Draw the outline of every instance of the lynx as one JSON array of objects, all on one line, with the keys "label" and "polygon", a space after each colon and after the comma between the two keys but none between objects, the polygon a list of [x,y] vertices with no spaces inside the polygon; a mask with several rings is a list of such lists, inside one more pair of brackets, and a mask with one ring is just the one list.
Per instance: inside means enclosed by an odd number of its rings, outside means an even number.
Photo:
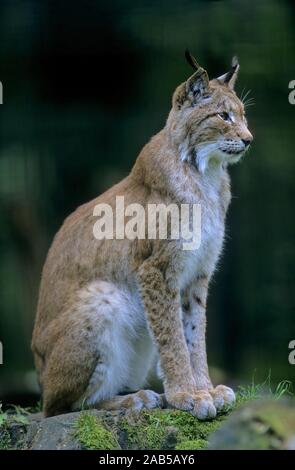
[{"label": "lynx", "polygon": [[[172,106],[165,127],[146,144],[140,153],[129,176],[97,198],[81,206],[67,218],[54,239],[43,269],[32,347],[43,396],[44,414],[48,416],[78,409],[82,406],[128,410],[169,406],[188,411],[201,420],[214,418],[219,410],[235,401],[233,389],[223,385],[213,386],[209,376],[206,352],[206,302],[208,287],[223,245],[225,218],[231,196],[228,165],[239,161],[248,148],[253,138],[247,127],[244,106],[234,91],[239,65],[234,58],[230,70],[216,79],[209,80],[207,73],[187,50],[186,56],[195,73],[177,87],[173,95]],[[114,207],[116,196],[124,196],[126,204],[138,203],[145,207],[149,204],[200,204],[202,213],[201,243],[197,250],[183,251],[181,240],[143,239],[97,240],[93,235],[93,209],[100,202]],[[161,383],[164,394],[148,388],[156,376]]]}]

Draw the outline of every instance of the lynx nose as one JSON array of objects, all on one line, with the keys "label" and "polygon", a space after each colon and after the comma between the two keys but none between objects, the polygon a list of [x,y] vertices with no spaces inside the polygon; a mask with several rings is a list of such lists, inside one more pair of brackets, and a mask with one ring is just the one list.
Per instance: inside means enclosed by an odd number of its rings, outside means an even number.
[{"label": "lynx nose", "polygon": [[254,138],[249,138],[247,139],[242,139],[243,144],[244,143],[246,149],[249,145],[250,145],[253,139]]}]

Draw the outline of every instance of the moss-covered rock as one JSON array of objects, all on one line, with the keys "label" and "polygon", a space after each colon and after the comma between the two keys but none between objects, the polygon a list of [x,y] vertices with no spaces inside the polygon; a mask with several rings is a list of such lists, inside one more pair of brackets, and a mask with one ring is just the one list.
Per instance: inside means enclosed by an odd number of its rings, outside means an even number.
[{"label": "moss-covered rock", "polygon": [[0,450],[4,450],[18,448],[22,448],[23,439],[26,433],[26,428],[29,423],[29,420],[26,412],[22,413],[21,409],[15,408],[9,412],[3,412],[0,406]]},{"label": "moss-covered rock", "polygon": [[175,447],[175,450],[201,450],[207,447],[207,441],[204,439],[196,439],[194,440],[182,441],[178,443]]},{"label": "moss-covered rock", "polygon": [[158,409],[146,411],[126,413],[92,410],[66,414],[45,419],[41,413],[31,415],[23,414],[19,411],[6,414],[2,414],[0,425],[0,449],[35,449],[39,450],[68,449],[83,450],[87,449],[104,450],[126,449],[169,450],[236,449],[280,449],[295,448],[295,413],[294,400],[266,400],[251,401],[236,411],[222,415],[211,421],[203,422],[199,421],[189,413],[171,409]]},{"label": "moss-covered rock", "polygon": [[295,450],[295,406],[294,399],[290,400],[282,399],[283,400],[268,399],[266,400],[260,400],[251,402],[232,413],[228,419],[210,438],[209,449],[252,450],[268,450],[290,449]]},{"label": "moss-covered rock", "polygon": [[15,448],[41,450],[64,449],[114,450],[119,449],[145,449],[156,450],[160,449],[197,450],[205,448],[209,434],[220,426],[225,417],[224,415],[213,421],[201,422],[188,413],[170,409],[163,410],[154,410],[123,414],[119,412],[111,412],[91,410],[67,414],[44,419],[41,414],[31,415],[23,424],[14,422],[14,417],[0,427],[0,449]]},{"label": "moss-covered rock", "polygon": [[10,434],[7,428],[3,426],[0,429],[0,450],[6,450],[10,448],[11,448],[11,439]]},{"label": "moss-covered rock", "polygon": [[226,416],[221,416],[212,421],[203,422],[199,421],[189,413],[177,410],[171,410],[154,410],[141,412],[140,414],[128,414],[119,420],[118,426],[124,434],[123,439],[126,449],[144,449],[155,450],[172,449],[185,450],[200,449],[206,447],[208,435],[219,427]]},{"label": "moss-covered rock", "polygon": [[116,432],[109,429],[103,420],[94,415],[90,412],[82,412],[75,423],[74,427],[75,429],[74,435],[77,439],[83,446],[85,449],[94,450],[116,450],[121,449],[117,439]]}]

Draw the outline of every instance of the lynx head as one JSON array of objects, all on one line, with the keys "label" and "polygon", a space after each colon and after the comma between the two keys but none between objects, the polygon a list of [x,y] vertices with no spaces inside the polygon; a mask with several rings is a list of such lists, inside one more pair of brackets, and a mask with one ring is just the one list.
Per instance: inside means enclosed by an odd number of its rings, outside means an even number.
[{"label": "lynx head", "polygon": [[225,165],[237,162],[249,147],[253,139],[248,127],[243,103],[237,96],[234,90],[234,85],[237,78],[239,67],[237,59],[233,58],[231,69],[223,75],[210,81],[206,71],[201,67],[190,53],[186,50],[186,58],[196,71],[186,82],[178,86],[174,93],[172,107],[167,123],[171,139],[178,147],[181,159],[195,165],[202,174],[212,165]]}]

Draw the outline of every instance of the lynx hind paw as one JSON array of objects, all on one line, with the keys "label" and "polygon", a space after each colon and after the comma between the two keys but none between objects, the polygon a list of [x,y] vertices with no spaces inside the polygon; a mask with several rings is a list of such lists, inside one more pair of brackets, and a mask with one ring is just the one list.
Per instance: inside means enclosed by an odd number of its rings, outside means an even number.
[{"label": "lynx hind paw", "polygon": [[213,399],[214,405],[216,407],[217,411],[221,411],[223,409],[227,407],[230,407],[235,403],[236,399],[234,391],[230,388],[226,386],[222,385],[218,385],[217,387],[212,390],[210,390],[210,393]]},{"label": "lynx hind paw", "polygon": [[212,419],[216,417],[216,409],[214,405],[213,400],[210,394],[206,391],[199,391],[193,394],[182,392],[177,393],[168,400],[169,404],[176,408],[181,410],[188,411],[194,416],[200,420],[208,420]]},{"label": "lynx hind paw", "polygon": [[121,408],[127,411],[139,411],[143,409],[163,408],[164,404],[163,396],[151,390],[141,390],[137,392],[126,396],[123,400],[121,404]]},{"label": "lynx hind paw", "polygon": [[114,411],[115,410],[123,412],[137,412],[146,409],[163,408],[165,403],[164,396],[150,390],[140,390],[140,391],[123,396],[117,396],[109,400],[106,400],[99,403],[98,408],[110,411]]}]

